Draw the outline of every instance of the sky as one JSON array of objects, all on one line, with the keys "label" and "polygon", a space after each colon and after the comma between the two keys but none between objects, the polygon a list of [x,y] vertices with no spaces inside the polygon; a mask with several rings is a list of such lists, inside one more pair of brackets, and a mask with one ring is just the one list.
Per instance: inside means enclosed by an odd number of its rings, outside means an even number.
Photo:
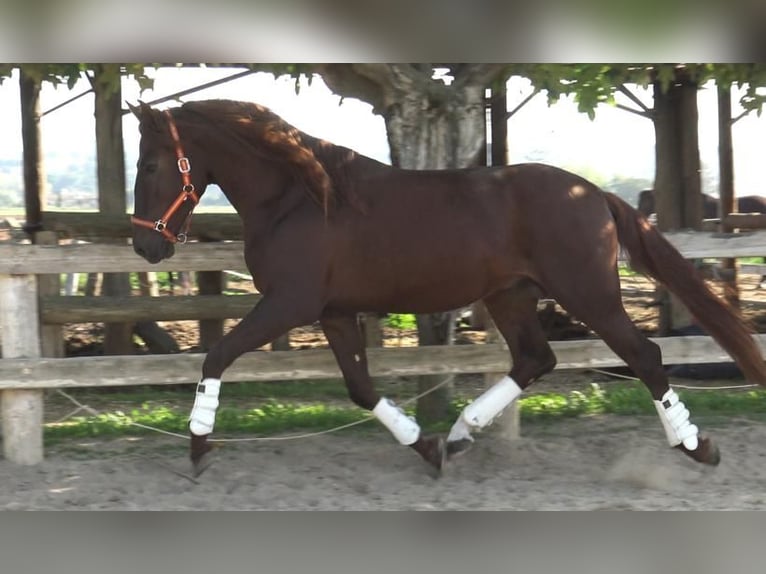
[{"label": "sky", "polygon": [[[575,103],[569,98],[550,107],[541,93],[510,119],[509,126],[509,162],[542,161],[577,171],[586,176],[595,173],[607,178],[617,175],[652,180],[654,175],[654,130],[649,120],[607,105],[598,106],[595,121],[577,112]],[[302,130],[385,162],[390,161],[383,119],[372,113],[371,105],[350,98],[342,99],[331,92],[317,76],[310,84],[304,80],[298,94],[291,78],[274,78],[271,74],[259,73],[183,97],[183,101],[213,98],[228,98],[253,101],[265,105]],[[43,146],[48,169],[66,169],[67,164],[95,150],[92,96],[86,96],[42,118]],[[758,118],[754,114],[734,124],[735,185],[737,195],[766,195],[766,187],[761,184],[762,149],[766,143],[766,117]],[[238,70],[228,69],[161,68],[150,73],[155,79],[154,89],[140,93],[136,81],[123,79],[123,98],[130,102],[154,100],[208,81],[234,74]],[[21,157],[18,82],[13,78],[0,85],[0,158]],[[701,158],[704,172],[717,173],[717,118],[715,89],[712,84],[700,90],[699,101]],[[41,96],[42,110],[47,110],[86,90],[89,86],[83,79],[70,92],[64,85],[57,88],[45,84]],[[129,113],[124,119],[126,161],[133,164],[137,155],[138,139],[137,121]],[[531,93],[529,82],[521,78],[513,78],[509,83],[509,110]],[[651,94],[637,89],[638,96],[651,107]],[[717,194],[717,190],[705,188],[705,192]],[[159,107],[178,104],[170,102]],[[739,113],[735,103],[734,116]]]}]

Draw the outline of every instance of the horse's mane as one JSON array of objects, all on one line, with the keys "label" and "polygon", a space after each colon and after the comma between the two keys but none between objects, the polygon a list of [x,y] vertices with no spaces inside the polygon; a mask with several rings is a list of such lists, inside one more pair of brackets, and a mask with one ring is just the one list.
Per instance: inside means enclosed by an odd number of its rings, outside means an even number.
[{"label": "horse's mane", "polygon": [[334,191],[333,180],[326,167],[316,154],[318,146],[324,147],[334,147],[326,142],[321,142],[295,128],[269,109],[256,103],[225,100],[208,100],[184,103],[181,109],[204,117],[214,125],[225,127],[250,144],[256,153],[267,159],[289,166],[297,177],[304,183],[309,196],[327,211],[330,203],[334,200]]}]

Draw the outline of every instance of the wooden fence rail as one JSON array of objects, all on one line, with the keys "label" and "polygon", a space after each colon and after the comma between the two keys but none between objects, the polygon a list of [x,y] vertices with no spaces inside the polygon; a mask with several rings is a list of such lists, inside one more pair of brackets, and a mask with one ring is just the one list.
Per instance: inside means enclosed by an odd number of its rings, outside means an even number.
[{"label": "wooden fence rail", "polygon": [[59,324],[85,322],[167,321],[242,318],[262,297],[258,294],[239,294],[237,295],[207,295],[143,297],[123,296],[40,296],[40,319],[43,324]]},{"label": "wooden fence rail", "polygon": [[219,271],[229,269],[237,271],[246,271],[242,242],[223,242],[219,243],[195,243],[176,246],[176,255],[153,265],[135,254],[131,246],[100,244],[42,245],[0,245],[0,274],[27,274],[84,272],[91,273],[108,273],[167,271]]},{"label": "wooden fence rail", "polygon": [[[30,465],[42,460],[42,392],[47,388],[174,384],[195,382],[204,356],[200,354],[52,359],[40,358],[39,324],[70,321],[83,314],[91,321],[107,320],[128,304],[127,298],[94,300],[81,298],[38,297],[35,275],[81,272],[183,271],[245,270],[241,241],[179,245],[174,258],[152,265],[135,255],[130,246],[87,244],[54,246],[0,244],[0,333],[4,358],[0,362],[0,382],[4,452],[7,459]],[[402,376],[426,374],[491,373],[508,371],[509,355],[502,345],[369,349],[371,374]],[[324,350],[250,353],[238,360],[226,375],[227,380],[268,380],[339,377],[339,373],[331,352]],[[686,258],[715,258],[766,255],[766,231],[741,234],[689,233],[666,234]],[[198,297],[128,298],[139,306],[131,318],[163,319],[210,318],[218,300]],[[600,340],[552,342],[559,361],[558,369],[593,368],[623,364]],[[709,337],[658,338],[666,364],[729,361],[728,357]],[[251,307],[257,296],[228,296],[228,312],[237,317],[244,306]],[[764,336],[756,337],[762,349],[766,348]]]},{"label": "wooden fence rail", "polygon": [[[0,390],[87,387],[115,387],[196,383],[205,354],[199,353],[182,353],[171,355],[112,356],[60,358],[12,358],[0,360]],[[367,350],[371,376],[403,377],[427,374],[439,375],[495,372],[504,373],[510,368],[510,356],[503,344],[485,344],[424,347],[372,348]],[[241,357],[226,371],[225,380],[231,382],[295,380],[304,379],[333,379],[341,376],[332,353],[328,348],[293,351],[262,351],[247,353]],[[616,367],[625,365],[600,339],[550,342],[558,360],[556,370]],[[704,363],[732,361],[729,357],[711,338],[703,336],[652,338],[661,348],[665,364]],[[766,352],[766,335],[754,335],[756,342]]]},{"label": "wooden fence rail", "polygon": [[[42,218],[43,229],[54,231],[61,235],[84,240],[102,240],[106,238],[126,238],[131,237],[134,229],[128,214],[115,214],[72,212],[44,212]],[[194,221],[189,233],[189,239],[226,240],[242,240],[242,221],[237,213],[211,213],[201,212],[194,215]]]},{"label": "wooden fence rail", "polygon": [[[242,241],[208,243],[194,243],[176,246],[176,253],[173,258],[152,264],[137,256],[130,246],[100,244],[46,245],[0,245],[0,274],[24,274],[90,272],[196,271],[246,270]],[[760,256],[766,255],[766,230],[756,232],[724,234],[696,232],[672,232],[665,235],[684,257],[691,259]]]}]

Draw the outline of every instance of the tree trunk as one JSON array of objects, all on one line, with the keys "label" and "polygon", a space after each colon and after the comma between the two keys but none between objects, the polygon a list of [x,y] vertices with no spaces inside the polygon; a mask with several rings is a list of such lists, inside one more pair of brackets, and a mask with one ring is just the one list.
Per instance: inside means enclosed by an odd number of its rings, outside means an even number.
[{"label": "tree trunk", "polygon": [[667,92],[662,92],[659,86],[655,85],[654,94],[655,103],[656,169],[655,195],[658,226],[661,231],[684,229],[700,229],[702,218],[702,203],[698,135],[697,84],[687,79],[681,78],[679,82],[669,87]]},{"label": "tree trunk", "polygon": [[[508,164],[508,117],[506,84],[504,80],[492,89],[488,102],[490,130],[488,155],[486,165],[493,166],[504,166]],[[488,330],[492,325],[486,307],[482,301],[477,301],[471,305],[471,328],[477,330]]]},{"label": "tree trunk", "polygon": [[[126,189],[122,124],[120,72],[119,65],[113,64],[94,65],[94,75],[91,82],[95,95],[96,146],[99,212],[109,214],[126,214]],[[134,350],[132,340],[133,325],[108,323],[105,327],[104,354],[132,354]],[[104,273],[102,291],[104,295],[126,296],[130,294],[129,274]]]},{"label": "tree trunk", "polygon": [[23,147],[23,167],[24,189],[26,219],[24,230],[28,233],[33,233],[42,229],[42,210],[45,203],[45,181],[40,124],[41,111],[40,106],[40,81],[27,75],[23,66],[20,69],[20,98],[22,141]]},{"label": "tree trunk", "polygon": [[[700,229],[703,215],[698,137],[698,119],[697,96],[698,86],[683,70],[679,70],[675,81],[663,92],[658,82],[654,84],[654,122],[656,138],[656,161],[655,204],[658,228],[663,232],[684,229]],[[660,334],[666,334],[672,329],[678,329],[692,324],[692,318],[686,309],[673,296],[662,296],[666,303],[660,308]]]},{"label": "tree trunk", "polygon": [[[396,93],[395,103],[384,112],[392,161],[395,166],[410,169],[441,169],[474,166],[485,158],[485,112],[484,87],[479,85],[447,86],[422,76],[408,78]],[[449,401],[451,393],[451,381],[444,385],[444,376],[418,376],[418,392],[423,393],[438,385],[438,390],[417,400],[416,417],[425,424],[446,419],[449,413]],[[452,344],[456,312],[421,315],[416,316],[420,346]]]},{"label": "tree trunk", "polygon": [[[735,199],[734,180],[732,132],[732,115],[731,88],[719,85],[717,89],[718,93],[719,160],[719,192],[720,196],[719,207],[719,218],[737,211],[737,203]],[[724,299],[732,306],[738,308],[740,303],[737,279],[737,266],[735,258],[726,258],[721,261],[722,268],[731,270],[732,275],[724,281]],[[733,227],[721,224],[721,232],[733,232]]]}]

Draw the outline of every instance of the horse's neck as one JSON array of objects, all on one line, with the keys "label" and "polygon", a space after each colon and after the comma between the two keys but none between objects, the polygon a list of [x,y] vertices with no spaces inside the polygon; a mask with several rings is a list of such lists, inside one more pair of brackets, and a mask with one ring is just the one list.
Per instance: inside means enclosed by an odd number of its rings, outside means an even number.
[{"label": "horse's neck", "polygon": [[211,139],[207,153],[212,183],[218,185],[236,211],[243,217],[261,204],[269,205],[279,195],[290,178],[284,169],[255,155],[247,148],[229,139],[221,138]]},{"label": "horse's neck", "polygon": [[[261,226],[302,205],[313,201],[302,187],[303,183],[296,181],[294,173],[282,164],[254,156],[248,149],[228,140],[212,141],[211,156],[216,158],[215,165],[211,165],[213,180],[222,190],[233,207],[250,227]],[[378,169],[385,169],[390,167],[358,154],[352,150],[323,141],[303,133],[301,138],[324,166],[333,180],[334,192],[344,196],[353,205],[358,203],[357,191],[351,182]]]},{"label": "horse's neck", "polygon": [[288,206],[298,203],[302,196],[296,192],[295,185],[289,178],[273,169],[258,170],[244,162],[238,171],[227,174],[224,178],[225,182],[219,185],[231,204],[243,220],[258,219],[267,219],[275,217]]}]

